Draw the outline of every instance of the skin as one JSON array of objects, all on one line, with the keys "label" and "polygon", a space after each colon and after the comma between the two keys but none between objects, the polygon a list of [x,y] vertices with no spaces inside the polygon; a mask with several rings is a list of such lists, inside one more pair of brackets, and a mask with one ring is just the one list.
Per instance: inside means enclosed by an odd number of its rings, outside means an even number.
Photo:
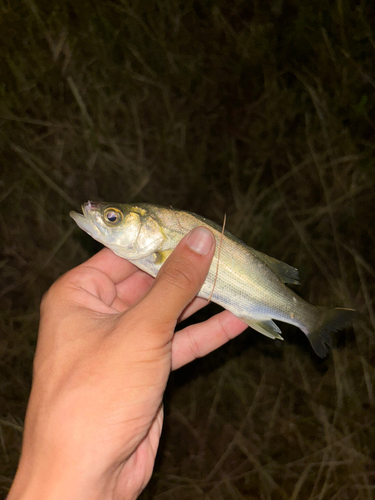
[{"label": "skin", "polygon": [[127,261],[104,249],[86,262],[64,275],[54,283],[43,299],[37,349],[35,357],[32,389],[27,410],[21,460],[7,500],[55,500],[59,499],[126,500],[137,498],[151,477],[163,423],[163,396],[170,372],[212,351],[243,331],[247,326],[226,310],[202,323],[174,332],[176,323],[207,304],[206,300],[195,297],[207,275],[214,251],[215,244],[211,231],[197,227],[182,240],[154,279]]}]

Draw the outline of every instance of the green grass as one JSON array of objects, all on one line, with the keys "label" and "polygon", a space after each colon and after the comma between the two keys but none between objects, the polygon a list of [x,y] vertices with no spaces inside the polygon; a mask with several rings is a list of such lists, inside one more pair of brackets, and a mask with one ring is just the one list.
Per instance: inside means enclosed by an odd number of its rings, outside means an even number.
[{"label": "green grass", "polygon": [[140,201],[166,204],[195,212],[221,223],[227,213],[227,228],[256,248],[299,268],[302,282],[299,293],[317,305],[355,307],[362,315],[353,328],[336,336],[337,347],[326,361],[318,360],[298,331],[283,325],[286,341],[280,345],[249,331],[211,355],[173,374],[166,396],[166,423],[154,475],[141,499],[152,499],[371,500],[375,489],[375,270],[374,159],[375,107],[375,9],[372,1],[239,1],[87,1],[3,0],[0,4],[0,225],[1,229],[0,346],[0,494],[5,497],[18,462],[22,425],[29,390],[41,295],[59,275],[90,256],[98,246],[76,228],[67,214],[88,199],[125,202]]}]

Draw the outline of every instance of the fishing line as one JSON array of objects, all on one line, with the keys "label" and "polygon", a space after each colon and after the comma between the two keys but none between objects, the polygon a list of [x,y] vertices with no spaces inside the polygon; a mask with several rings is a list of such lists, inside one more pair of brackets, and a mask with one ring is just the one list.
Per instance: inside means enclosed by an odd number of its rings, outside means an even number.
[{"label": "fishing line", "polygon": [[169,206],[172,210],[174,214],[176,219],[181,231],[184,229],[182,227],[180,221],[175,210],[172,205],[169,205]]},{"label": "fishing line", "polygon": [[225,212],[223,222],[222,231],[220,236],[220,240],[219,244],[218,253],[216,272],[213,287],[211,293],[208,299],[210,302],[213,295],[216,284],[218,274],[220,258],[222,243],[224,231],[226,223],[226,214]]}]

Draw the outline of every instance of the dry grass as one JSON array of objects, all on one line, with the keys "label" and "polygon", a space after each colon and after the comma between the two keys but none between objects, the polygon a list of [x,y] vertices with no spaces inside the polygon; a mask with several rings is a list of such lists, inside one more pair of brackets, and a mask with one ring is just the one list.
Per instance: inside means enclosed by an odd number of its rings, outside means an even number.
[{"label": "dry grass", "polygon": [[338,346],[326,361],[317,360],[297,330],[283,326],[286,341],[280,345],[249,331],[225,347],[173,374],[166,396],[166,425],[153,478],[142,499],[242,499],[371,500],[375,489],[375,321],[374,196],[375,10],[371,1],[261,2],[125,1],[87,1],[3,0],[0,4],[1,81],[0,86],[0,142],[1,146],[0,221],[2,238],[0,302],[0,488],[4,497],[14,474],[20,449],[22,422],[28,394],[41,295],[58,276],[96,251],[97,245],[75,228],[67,213],[87,199],[163,203],[197,212],[219,222],[227,212],[227,227],[255,247],[300,268],[302,295],[316,304],[355,307],[362,315],[353,329],[336,336]]}]

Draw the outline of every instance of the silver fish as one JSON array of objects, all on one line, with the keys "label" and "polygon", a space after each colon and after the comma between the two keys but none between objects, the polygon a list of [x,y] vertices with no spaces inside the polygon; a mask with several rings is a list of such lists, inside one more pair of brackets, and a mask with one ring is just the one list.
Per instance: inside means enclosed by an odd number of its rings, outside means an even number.
[{"label": "silver fish", "polygon": [[[325,357],[332,344],[330,332],[342,329],[353,320],[355,313],[353,309],[336,308],[330,309],[317,307],[305,301],[284,284],[298,284],[298,270],[291,266],[254,249],[246,245],[227,230],[221,237],[222,230],[220,226],[196,214],[167,207],[143,203],[137,204],[100,203],[87,201],[82,207],[83,215],[73,211],[69,213],[80,228],[121,257],[125,258],[144,271],[155,277],[164,262],[182,238],[195,227],[203,226],[211,230],[216,239],[216,251],[207,278],[199,292],[199,296],[213,301],[231,312],[255,330],[270,338],[281,339],[281,330],[273,320],[279,320],[296,326],[304,332],[318,356]],[[219,247],[220,248],[220,260],[218,264]]]}]

